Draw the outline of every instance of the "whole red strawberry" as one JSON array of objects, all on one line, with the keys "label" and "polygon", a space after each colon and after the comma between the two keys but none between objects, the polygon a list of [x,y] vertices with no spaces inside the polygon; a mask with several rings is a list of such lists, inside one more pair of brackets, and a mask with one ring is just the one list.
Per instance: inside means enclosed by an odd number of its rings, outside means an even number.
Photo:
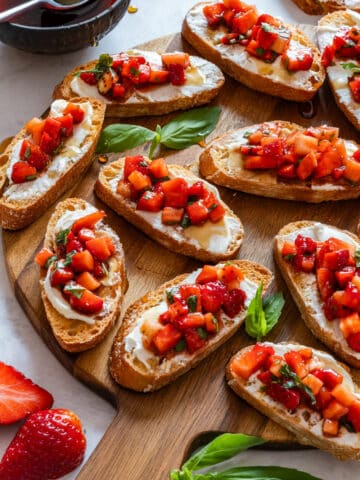
[{"label": "whole red strawberry", "polygon": [[86,441],[79,418],[73,412],[63,409],[52,409],[41,411],[30,415],[18,432],[7,449],[0,464],[0,480],[39,480],[58,479],[73,470],[83,462],[86,446]]}]

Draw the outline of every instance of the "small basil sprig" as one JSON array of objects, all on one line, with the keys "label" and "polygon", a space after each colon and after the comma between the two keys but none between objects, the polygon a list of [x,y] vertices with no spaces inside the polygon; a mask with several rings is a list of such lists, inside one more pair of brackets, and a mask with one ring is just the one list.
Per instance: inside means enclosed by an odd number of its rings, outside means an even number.
[{"label": "small basil sprig", "polygon": [[359,268],[360,266],[360,251],[358,248],[355,252],[355,256],[356,268]]},{"label": "small basil sprig", "polygon": [[348,62],[350,63],[343,63],[340,65],[344,68],[343,69],[352,71],[354,73],[360,73],[360,67],[359,65],[352,62]]},{"label": "small basil sprig", "polygon": [[262,299],[262,294],[263,284],[261,283],[249,305],[245,322],[245,329],[248,335],[259,340],[267,335],[277,323],[285,303],[283,295],[281,292],[271,295],[264,299]]},{"label": "small basil sprig", "polygon": [[151,159],[157,146],[161,144],[168,148],[172,149],[181,150],[201,141],[210,133],[214,130],[217,124],[221,111],[219,107],[206,107],[190,110],[179,115],[162,127],[158,124],[155,131],[140,126],[124,124],[114,124],[103,129],[96,149],[97,153],[121,152],[130,149],[148,142],[152,142],[150,147],[149,156]]},{"label": "small basil sprig", "polygon": [[[246,479],[263,480],[267,479],[272,480],[321,480],[299,470],[272,466],[237,467],[221,471],[221,463],[232,458],[239,453],[255,446],[264,444],[267,441],[259,437],[240,434],[231,434],[227,433],[219,436],[192,456],[183,465],[180,469],[170,471],[170,480],[227,480]],[[209,467],[213,467],[217,470],[205,473],[201,473],[198,471]]]},{"label": "small basil sprig", "polygon": [[315,406],[316,404],[316,399],[311,389],[301,381],[300,377],[294,372],[288,364],[284,364],[280,369],[281,376],[286,377],[287,381],[281,385],[287,389],[298,388],[308,395],[309,398],[312,405]]}]

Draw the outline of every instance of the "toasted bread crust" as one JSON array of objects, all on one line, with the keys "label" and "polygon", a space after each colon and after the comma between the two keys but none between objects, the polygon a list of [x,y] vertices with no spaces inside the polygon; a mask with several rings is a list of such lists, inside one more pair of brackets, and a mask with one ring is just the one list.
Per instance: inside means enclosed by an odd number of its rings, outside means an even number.
[{"label": "toasted bread crust", "polygon": [[[45,275],[44,271],[41,272],[40,290],[45,309],[46,315],[56,339],[63,349],[69,352],[81,352],[89,349],[101,342],[113,326],[120,313],[121,305],[124,295],[127,289],[127,281],[125,269],[125,262],[123,248],[119,239],[116,244],[116,249],[115,256],[117,263],[117,271],[119,275],[119,282],[111,287],[103,287],[102,296],[111,298],[111,305],[112,307],[107,315],[96,319],[95,325],[90,325],[83,321],[69,319],[60,314],[53,306],[46,294],[43,282]],[[57,222],[66,211],[80,210],[85,209],[88,204],[83,200],[75,198],[69,198],[64,201],[59,203],[50,219],[46,232],[44,242],[44,246],[50,249],[54,248],[55,234],[54,229]],[[114,236],[117,236],[107,225],[103,228]]]},{"label": "toasted bread crust", "polygon": [[[44,213],[50,205],[56,201],[66,190],[76,183],[92,162],[96,146],[101,130],[104,118],[105,109],[103,103],[94,99],[84,98],[73,98],[73,103],[91,102],[93,110],[92,123],[91,131],[84,141],[87,146],[85,153],[79,160],[72,164],[71,163],[54,184],[44,193],[39,195],[37,194],[30,198],[21,200],[11,200],[7,199],[3,196],[0,200],[0,221],[2,228],[12,230],[20,229],[30,224]],[[3,193],[6,189],[6,184],[7,180],[6,171],[9,164],[12,152],[14,147],[19,140],[26,137],[26,133],[25,128],[19,132],[6,149],[3,155],[0,156],[0,192]]]},{"label": "toasted bread crust", "polygon": [[[356,114],[359,112],[360,104],[356,102],[356,105],[351,105],[350,101],[352,97],[351,92],[349,88],[349,100],[348,98],[345,102],[338,93],[337,88],[329,77],[329,84],[333,94],[336,102],[338,106],[342,111],[348,119],[355,127],[356,129],[360,130],[360,118]],[[337,28],[343,26],[358,26],[360,29],[360,22],[356,22],[349,11],[335,11],[321,18],[318,24],[320,28],[321,27],[332,26]]]},{"label": "toasted bread crust", "polygon": [[[243,60],[236,61],[236,54],[233,59],[228,55],[224,56],[218,48],[214,38],[214,31],[208,28],[195,25],[191,18],[193,13],[201,6],[204,6],[210,2],[200,2],[190,9],[185,17],[182,28],[182,35],[201,55],[217,65],[226,73],[248,87],[273,96],[277,96],[288,100],[299,101],[306,101],[311,99],[324,82],[325,77],[325,73],[321,64],[320,53],[314,44],[298,29],[289,25],[285,26],[291,30],[294,39],[303,45],[312,49],[314,57],[312,68],[313,76],[312,80],[307,82],[302,87],[294,85],[286,81],[281,81],[270,75],[266,76],[254,72],[243,66]],[[245,47],[237,46],[240,50],[245,52]]]},{"label": "toasted bread crust", "polygon": [[[343,460],[351,459],[360,460],[360,434],[354,434],[354,441],[351,446],[343,444],[330,437],[325,437],[322,433],[317,434],[303,426],[300,420],[295,413],[291,413],[280,404],[277,408],[267,400],[267,396],[253,393],[247,388],[247,381],[239,377],[232,371],[231,367],[232,361],[238,357],[243,352],[252,348],[252,346],[248,346],[236,353],[231,359],[226,368],[226,376],[228,381],[228,385],[241,397],[252,406],[268,417],[293,433],[300,444],[313,446],[326,451]],[[277,347],[289,345],[287,343],[273,344],[266,342],[266,344],[272,346],[277,353]],[[347,367],[332,359],[338,365],[340,370],[343,368],[347,371]],[[358,386],[354,384],[356,394],[360,393]],[[312,348],[315,355],[323,353]],[[295,345],[291,344],[292,348]],[[299,348],[303,347],[299,345]]]},{"label": "toasted bread crust", "polygon": [[[222,186],[252,194],[274,198],[315,203],[356,198],[360,196],[360,186],[343,185],[339,184],[336,190],[333,183],[325,184],[306,183],[299,180],[290,182],[280,181],[275,174],[264,171],[249,170],[243,169],[241,165],[235,166],[229,162],[230,150],[228,146],[234,143],[236,138],[243,138],[243,134],[247,131],[256,131],[261,125],[259,124],[237,130],[216,138],[200,155],[200,173],[210,181]],[[290,133],[296,130],[302,131],[306,129],[296,124],[284,121],[267,122],[267,125],[275,125]]]},{"label": "toasted bread crust", "polygon": [[[230,325],[225,326],[212,338],[208,342],[205,347],[201,348],[193,354],[186,354],[187,358],[181,362],[176,362],[176,356],[166,363],[170,364],[164,369],[162,363],[159,368],[148,369],[140,362],[135,359],[133,353],[125,352],[124,340],[134,327],[139,316],[149,308],[158,304],[164,299],[165,291],[183,281],[189,274],[183,274],[160,286],[157,290],[150,292],[130,306],[126,312],[122,324],[114,341],[110,358],[110,371],[115,381],[123,386],[134,390],[147,392],[156,390],[173,381],[177,378],[196,366],[200,361],[214,351],[235,333],[245,319],[245,311],[238,315]],[[235,260],[234,263],[241,268],[246,278],[259,284],[262,280],[265,292],[272,279],[272,273],[266,268],[261,265],[245,260]]]},{"label": "toasted bread crust", "polygon": [[346,0],[292,0],[306,13],[312,15],[321,15],[338,10],[352,9],[356,11],[360,11],[360,7],[355,7],[350,3]]},{"label": "toasted bread crust", "polygon": [[[243,237],[243,228],[241,223],[237,216],[222,202],[226,210],[226,214],[238,223],[238,227],[236,231],[232,236],[232,241],[225,253],[214,253],[204,248],[198,248],[185,238],[179,239],[171,235],[166,231],[162,231],[156,228],[136,211],[135,203],[113,191],[110,185],[111,180],[121,175],[123,170],[124,162],[124,157],[120,159],[103,168],[100,173],[97,181],[95,185],[95,191],[96,195],[116,212],[156,241],[170,250],[180,253],[184,255],[193,257],[205,262],[216,262],[222,260],[233,258],[237,253],[240,248]],[[193,177],[198,178],[191,171],[178,165],[168,165],[173,174],[179,176]]]},{"label": "toasted bread crust", "polygon": [[[291,266],[283,257],[281,253],[283,241],[281,237],[304,228],[313,226],[316,222],[308,221],[299,221],[288,224],[281,229],[275,238],[274,245],[274,255],[277,263],[291,293],[300,311],[302,317],[306,325],[313,334],[318,339],[345,361],[356,368],[360,368],[360,354],[349,347],[345,339],[340,332],[335,331],[335,323],[327,322],[328,331],[321,326],[316,317],[317,312],[311,302],[311,300],[304,295],[305,284],[300,281],[298,275],[292,270]],[[319,296],[316,281],[316,276],[313,274],[308,274],[309,282],[313,282],[313,294]],[[359,238],[350,232],[345,231],[354,241],[359,242]],[[330,228],[344,232],[344,231],[335,227]]]},{"label": "toasted bread crust", "polygon": [[[205,89],[201,89],[190,96],[183,95],[176,98],[170,97],[161,101],[151,101],[135,91],[131,96],[131,102],[124,100],[114,100],[110,103],[106,103],[106,116],[111,117],[128,117],[148,115],[161,115],[178,110],[185,110],[208,103],[217,95],[225,80],[223,75],[219,68],[205,61],[208,72],[208,76],[212,79],[212,85]],[[86,64],[74,68],[69,74],[65,76],[62,82],[55,87],[53,94],[54,99],[58,98],[71,99],[75,94],[71,89],[71,82],[75,73],[81,70],[86,70],[93,69],[97,61],[95,60]],[[199,57],[189,57],[193,59]],[[156,86],[150,88],[156,89]]]}]

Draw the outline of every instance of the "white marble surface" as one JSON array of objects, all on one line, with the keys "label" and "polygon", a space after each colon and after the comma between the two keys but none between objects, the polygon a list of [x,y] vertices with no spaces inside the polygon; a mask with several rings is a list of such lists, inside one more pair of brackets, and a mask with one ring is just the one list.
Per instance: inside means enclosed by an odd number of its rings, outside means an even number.
[{"label": "white marble surface", "polygon": [[[114,53],[159,36],[179,31],[183,16],[195,0],[134,0],[134,5],[138,6],[138,12],[133,15],[127,14],[117,27],[95,48],[88,48],[79,52],[54,56],[33,55],[15,50],[0,43],[0,138],[11,136],[19,130],[28,119],[43,112],[49,104],[54,85],[74,66],[95,58],[102,52]],[[10,288],[0,246],[0,271],[4,273],[0,277],[0,310],[2,314],[0,326],[0,359],[15,366],[35,381],[49,390],[55,396],[55,407],[71,408],[81,417],[86,430],[88,443],[87,456],[90,455],[114,416],[114,411],[111,406],[72,378],[50,353],[35,332],[19,306]],[[358,465],[353,462],[340,462],[321,452],[310,451],[308,452],[267,454],[253,453],[242,457],[241,463],[245,461],[254,464],[275,464],[300,468],[317,475],[324,480],[331,480],[335,477],[350,480],[358,478]],[[290,0],[252,0],[258,7],[276,15],[281,15],[284,19],[301,23],[314,23],[317,18],[305,16]],[[4,452],[18,426],[0,428],[0,455]],[[69,480],[77,477],[75,472],[65,477]]]}]

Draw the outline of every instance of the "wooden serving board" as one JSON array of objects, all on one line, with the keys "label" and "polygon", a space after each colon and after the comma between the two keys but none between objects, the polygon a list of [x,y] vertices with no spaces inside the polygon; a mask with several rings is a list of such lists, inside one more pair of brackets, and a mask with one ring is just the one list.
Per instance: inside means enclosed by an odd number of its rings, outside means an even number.
[{"label": "wooden serving board", "polygon": [[[224,368],[232,354],[252,341],[242,330],[193,370],[160,391],[150,394],[136,393],[117,387],[108,374],[108,356],[117,326],[102,344],[87,352],[77,355],[66,354],[57,344],[46,320],[38,289],[38,269],[33,260],[36,251],[41,247],[47,223],[53,208],[34,224],[20,232],[3,232],[4,248],[9,275],[17,297],[34,326],[49,347],[63,364],[78,378],[117,405],[117,415],[97,448],[78,476],[80,480],[90,479],[155,480],[165,479],[170,468],[179,466],[188,449],[207,439],[215,432],[241,432],[259,435],[281,442],[289,442],[293,439],[287,432],[258,413],[237,397],[226,385],[224,378]],[[318,205],[267,199],[221,188],[220,192],[223,198],[242,220],[245,230],[245,236],[239,257],[257,261],[270,268],[276,277],[271,290],[282,290],[286,298],[286,306],[278,324],[268,337],[270,341],[296,341],[319,348],[323,348],[305,327],[297,309],[273,261],[272,249],[273,237],[285,223],[302,219],[316,220],[354,231],[359,220],[358,201],[330,202]],[[199,262],[168,251],[116,215],[93,195],[93,188],[100,166],[96,160],[86,175],[66,196],[79,196],[107,211],[109,224],[117,231],[124,245],[129,283],[123,310],[137,298],[180,273],[189,272],[200,266]],[[227,77],[225,86],[214,103],[221,106],[222,112],[218,128],[211,138],[229,130],[274,119],[290,120],[305,126],[327,123],[339,126],[343,137],[358,140],[358,134],[337,108],[326,84],[314,102],[316,113],[312,120],[307,120],[300,115],[299,105],[267,96],[251,90]],[[184,50],[194,53],[178,34],[148,43],[141,48],[152,50]],[[159,152],[168,155],[168,162],[184,164],[194,163],[201,149],[198,145],[181,152]],[[129,121],[154,129],[157,123],[165,124],[170,116],[133,119]],[[139,147],[132,152],[146,152],[147,147]]]}]

